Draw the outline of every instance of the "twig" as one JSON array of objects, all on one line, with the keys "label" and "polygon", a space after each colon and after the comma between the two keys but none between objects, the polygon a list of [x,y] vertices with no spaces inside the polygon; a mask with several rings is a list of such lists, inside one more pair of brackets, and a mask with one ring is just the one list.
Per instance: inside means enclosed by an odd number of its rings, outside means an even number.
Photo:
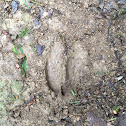
[{"label": "twig", "polygon": [[22,105],[20,106],[24,106],[23,107],[30,103],[31,102],[35,100],[36,100],[37,96],[41,97],[44,93],[45,95],[45,92],[43,92],[39,94],[38,95],[33,97],[27,101]]},{"label": "twig", "polygon": [[31,2],[38,5],[43,6],[43,5],[34,1],[29,1]]},{"label": "twig", "polygon": [[109,35],[111,26],[111,22],[109,18],[108,20],[107,16],[106,19],[107,19],[109,24],[108,31],[107,41],[109,41]]},{"label": "twig", "polygon": [[7,39],[11,42],[14,47],[16,48],[15,44],[13,43],[8,35],[8,32],[5,30],[3,30],[4,35],[6,35]]}]

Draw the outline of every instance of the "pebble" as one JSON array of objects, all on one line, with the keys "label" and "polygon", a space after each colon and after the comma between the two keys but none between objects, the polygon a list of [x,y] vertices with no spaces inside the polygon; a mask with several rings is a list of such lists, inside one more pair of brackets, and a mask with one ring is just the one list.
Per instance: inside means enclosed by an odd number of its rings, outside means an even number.
[{"label": "pebble", "polygon": [[52,99],[55,98],[55,93],[53,91],[51,94]]},{"label": "pebble", "polygon": [[19,3],[18,1],[17,1],[12,1],[12,5],[11,3],[12,7],[12,9],[15,14],[18,9]]},{"label": "pebble", "polygon": [[14,16],[11,14],[9,14],[9,18],[12,18]]},{"label": "pebble", "polygon": [[46,47],[39,44],[36,45],[38,46],[36,46],[38,54],[41,55],[43,52],[45,48]]},{"label": "pebble", "polygon": [[114,78],[119,81],[124,78],[122,77],[124,76],[121,76]]},{"label": "pebble", "polygon": [[122,65],[125,66],[126,66],[126,53],[121,57]]},{"label": "pebble", "polygon": [[35,21],[34,19],[35,26],[38,26],[39,24],[39,20],[38,17]]},{"label": "pebble", "polygon": [[11,40],[15,40],[17,38],[17,34],[11,36]]},{"label": "pebble", "polygon": [[102,60],[103,58],[103,56],[101,55],[99,55],[99,60]]},{"label": "pebble", "polygon": [[85,8],[88,8],[89,7],[88,2],[85,2],[84,5]]},{"label": "pebble", "polygon": [[31,10],[32,15],[34,12],[35,14],[35,9],[33,10]]},{"label": "pebble", "polygon": [[20,67],[20,66],[17,62],[16,64],[16,68],[19,69]]}]

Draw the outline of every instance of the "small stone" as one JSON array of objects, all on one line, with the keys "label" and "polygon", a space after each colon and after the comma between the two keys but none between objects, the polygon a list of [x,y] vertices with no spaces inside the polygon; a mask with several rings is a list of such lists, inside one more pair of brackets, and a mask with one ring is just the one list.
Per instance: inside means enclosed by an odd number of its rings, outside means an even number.
[{"label": "small stone", "polygon": [[35,26],[38,26],[39,24],[39,19],[38,18],[35,20],[34,21]]},{"label": "small stone", "polygon": [[12,1],[12,5],[11,3],[12,7],[12,9],[15,14],[18,9],[19,3],[18,1],[17,1]]},{"label": "small stone", "polygon": [[6,0],[6,2],[11,2],[13,0]]},{"label": "small stone", "polygon": [[88,2],[85,2],[84,4],[85,8],[88,8],[89,7]]},{"label": "small stone", "polygon": [[66,116],[67,116],[68,112],[68,109],[64,109],[63,111],[63,115]]},{"label": "small stone", "polygon": [[17,36],[18,35],[13,35],[12,37],[11,35],[11,40],[15,40]]},{"label": "small stone", "polygon": [[46,47],[39,44],[36,45],[38,46],[36,46],[38,54],[41,55],[43,52],[45,48]]},{"label": "small stone", "polygon": [[40,101],[38,97],[36,100],[36,102],[39,102]]},{"label": "small stone", "polygon": [[121,57],[122,65],[125,66],[126,66],[126,54],[125,54]]},{"label": "small stone", "polygon": [[103,58],[103,56],[101,55],[99,55],[99,60],[102,60]]},{"label": "small stone", "polygon": [[20,66],[17,62],[16,67],[18,70],[20,67]]},{"label": "small stone", "polygon": [[9,14],[9,18],[12,18],[14,16],[11,14]]},{"label": "small stone", "polygon": [[35,13],[35,9],[31,11],[31,13]]},{"label": "small stone", "polygon": [[43,18],[48,16],[48,12],[44,12],[43,14]]},{"label": "small stone", "polygon": [[113,110],[113,114],[117,115],[119,113],[115,110]]},{"label": "small stone", "polygon": [[12,115],[16,118],[17,117],[20,115],[20,110],[15,108],[14,107]]},{"label": "small stone", "polygon": [[76,121],[79,121],[80,119],[79,115],[76,119]]},{"label": "small stone", "polygon": [[55,98],[55,93],[53,91],[51,94],[52,98]]}]

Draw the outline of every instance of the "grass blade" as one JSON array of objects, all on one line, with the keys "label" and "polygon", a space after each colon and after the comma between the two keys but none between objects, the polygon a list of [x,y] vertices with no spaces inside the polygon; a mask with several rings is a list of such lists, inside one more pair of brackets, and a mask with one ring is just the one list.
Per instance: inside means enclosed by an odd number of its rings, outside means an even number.
[{"label": "grass blade", "polygon": [[30,1],[33,3],[38,5],[43,6],[43,5],[34,1]]},{"label": "grass blade", "polygon": [[14,52],[17,56],[18,54],[18,53],[15,47],[13,45],[14,51]]},{"label": "grass blade", "polygon": [[24,53],[21,47],[20,46],[16,44],[22,54],[24,54]]},{"label": "grass blade", "polygon": [[75,94],[73,90],[71,90],[72,95],[75,97]]},{"label": "grass blade", "polygon": [[28,4],[24,1],[26,0],[22,0],[23,3],[29,8]]},{"label": "grass blade", "polygon": [[26,73],[26,72],[28,69],[26,63],[26,59],[27,61],[26,55],[23,63],[22,62],[22,67],[24,71],[25,75]]},{"label": "grass blade", "polygon": [[26,33],[27,32],[27,28],[24,29],[24,30],[19,37],[19,38],[23,37]]}]

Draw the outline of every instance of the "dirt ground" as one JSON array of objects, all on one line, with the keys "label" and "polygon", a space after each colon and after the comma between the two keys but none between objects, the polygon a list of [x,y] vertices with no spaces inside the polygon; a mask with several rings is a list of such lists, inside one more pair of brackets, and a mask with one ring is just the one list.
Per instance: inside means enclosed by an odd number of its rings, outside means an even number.
[{"label": "dirt ground", "polygon": [[[40,0],[33,1],[25,0],[26,4],[21,0],[16,0],[17,8],[12,6],[13,0],[1,0],[0,3],[0,126],[125,126],[126,122],[126,115],[122,120],[122,116],[126,111],[126,14],[126,0],[47,0],[42,1]],[[25,54],[21,61],[25,57],[27,57],[26,63],[27,67],[27,71],[22,74],[22,68],[20,60],[14,51],[14,47],[13,42],[19,45]],[[113,113],[115,105],[119,110],[116,109],[116,113]],[[22,34],[23,29],[27,29],[26,33]],[[20,53],[20,49],[17,49]]]}]

